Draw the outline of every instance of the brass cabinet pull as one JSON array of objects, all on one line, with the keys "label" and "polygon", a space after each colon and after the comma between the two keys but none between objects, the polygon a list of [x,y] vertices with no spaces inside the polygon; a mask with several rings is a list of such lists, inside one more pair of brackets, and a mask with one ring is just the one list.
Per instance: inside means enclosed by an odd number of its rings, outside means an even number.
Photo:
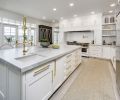
[{"label": "brass cabinet pull", "polygon": [[35,71],[33,76],[36,76],[41,73],[47,70],[47,68],[48,70],[50,65],[47,66],[39,69],[40,70]]},{"label": "brass cabinet pull", "polygon": [[56,62],[55,60],[54,72],[54,78],[56,75]]},{"label": "brass cabinet pull", "polygon": [[53,82],[54,78],[54,74],[52,69],[52,84]]}]

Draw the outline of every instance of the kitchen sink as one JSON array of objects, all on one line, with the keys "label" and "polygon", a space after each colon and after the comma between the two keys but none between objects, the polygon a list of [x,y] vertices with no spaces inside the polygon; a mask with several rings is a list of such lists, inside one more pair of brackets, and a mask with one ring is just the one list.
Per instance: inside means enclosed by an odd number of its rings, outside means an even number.
[{"label": "kitchen sink", "polygon": [[38,61],[42,60],[45,56],[34,54],[29,54],[27,55],[15,58],[15,60],[19,61],[23,63],[26,63],[31,64]]}]

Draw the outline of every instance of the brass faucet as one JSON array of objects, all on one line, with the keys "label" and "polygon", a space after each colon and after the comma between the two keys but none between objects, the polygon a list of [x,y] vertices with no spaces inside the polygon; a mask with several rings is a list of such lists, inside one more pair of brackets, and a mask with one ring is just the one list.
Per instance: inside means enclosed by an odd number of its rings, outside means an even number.
[{"label": "brass faucet", "polygon": [[23,17],[23,55],[25,55],[27,51],[26,48],[26,38],[27,40],[26,33],[27,28],[26,25],[26,17]]}]

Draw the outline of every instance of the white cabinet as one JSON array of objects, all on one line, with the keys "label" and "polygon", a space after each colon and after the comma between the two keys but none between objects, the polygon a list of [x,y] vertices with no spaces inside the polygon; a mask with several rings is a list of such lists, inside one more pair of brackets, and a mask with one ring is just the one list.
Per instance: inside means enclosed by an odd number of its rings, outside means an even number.
[{"label": "white cabinet", "polygon": [[111,47],[109,46],[103,46],[102,49],[102,58],[107,59],[111,59]]},{"label": "white cabinet", "polygon": [[69,76],[81,62],[81,50],[79,49],[74,51],[69,54],[63,55],[63,57],[57,59],[45,64],[46,65],[41,65],[26,72],[22,73],[21,72],[20,70],[13,66],[9,64],[7,66],[7,64],[0,61],[0,100],[48,100],[48,99],[55,91]]},{"label": "white cabinet", "polygon": [[13,67],[14,66],[8,65],[7,64],[0,61],[0,100],[22,100],[20,98],[21,94],[20,96],[21,92],[21,90],[20,83],[21,85],[20,80],[21,82],[20,72]]},{"label": "white cabinet", "polygon": [[65,72],[65,77],[67,78],[78,66],[81,62],[81,49],[79,49],[75,51],[74,52],[67,55],[66,58]]},{"label": "white cabinet", "polygon": [[56,64],[54,68],[54,80],[53,84],[54,90],[53,88],[54,91],[63,83],[65,75],[65,57],[61,57],[63,58],[60,58],[56,60]]},{"label": "white cabinet", "polygon": [[96,57],[101,58],[102,52],[102,47],[100,46],[93,46],[95,45],[91,46],[93,45],[89,46],[88,53],[89,51],[89,56],[92,57]]},{"label": "white cabinet", "polygon": [[7,93],[6,95],[7,91],[7,83],[6,78],[7,76],[6,72],[7,74],[7,69],[4,64],[1,64],[0,62],[0,100],[6,100],[7,98]]},{"label": "white cabinet", "polygon": [[75,69],[81,62],[81,49],[77,49],[79,50],[75,51]]},{"label": "white cabinet", "polygon": [[113,65],[114,70],[116,70],[116,48],[115,47],[111,47],[111,53],[110,51],[111,57],[111,61]]},{"label": "white cabinet", "polygon": [[[74,64],[75,64],[75,59],[74,61],[75,58],[74,53],[71,53],[65,56],[65,78],[66,78],[71,74],[74,69],[75,65]],[[74,65],[74,67],[72,66]]]},{"label": "white cabinet", "polygon": [[47,64],[43,66],[41,66],[38,68],[27,73],[26,74],[26,100],[47,100],[50,95],[51,95],[52,91],[53,73],[52,75],[52,72],[51,67],[54,66],[54,63],[49,63],[51,64]]}]

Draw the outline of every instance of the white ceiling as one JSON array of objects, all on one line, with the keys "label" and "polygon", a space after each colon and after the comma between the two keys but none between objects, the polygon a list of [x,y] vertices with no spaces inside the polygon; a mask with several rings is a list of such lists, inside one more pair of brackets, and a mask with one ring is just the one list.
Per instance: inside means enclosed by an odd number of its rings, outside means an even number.
[{"label": "white ceiling", "polygon": [[[59,20],[61,16],[62,17],[66,18],[73,17],[74,14],[81,15],[86,14],[90,14],[91,11],[95,11],[96,13],[103,12],[108,12],[110,10],[115,9],[108,6],[112,3],[114,3],[118,0],[0,0],[0,8],[1,8],[11,11],[28,16],[33,17],[38,19],[42,19],[43,16],[47,17],[46,18],[46,20],[50,21],[55,20]],[[70,3],[74,3],[75,5],[74,7],[70,7],[69,4]],[[57,11],[55,12],[51,9],[56,8],[57,8]]]}]

